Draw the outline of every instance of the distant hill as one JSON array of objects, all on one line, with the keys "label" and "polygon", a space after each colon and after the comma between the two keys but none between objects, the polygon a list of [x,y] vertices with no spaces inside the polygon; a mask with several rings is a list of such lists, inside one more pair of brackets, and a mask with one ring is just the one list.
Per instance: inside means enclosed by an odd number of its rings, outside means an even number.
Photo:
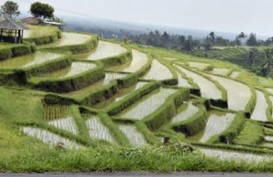
[{"label": "distant hill", "polygon": [[[116,34],[120,39],[124,34],[129,35],[133,35],[147,33],[151,31],[157,30],[162,33],[166,31],[171,34],[177,34],[186,36],[191,35],[195,38],[203,38],[207,36],[211,31],[194,29],[182,28],[166,26],[150,25],[144,24],[130,23],[115,21],[94,17],[90,17],[60,16],[66,23],[65,30],[73,30],[91,32],[100,34],[107,38],[112,37],[112,34]],[[214,32],[218,35],[228,39],[234,39],[236,35],[235,33],[221,32]]]}]

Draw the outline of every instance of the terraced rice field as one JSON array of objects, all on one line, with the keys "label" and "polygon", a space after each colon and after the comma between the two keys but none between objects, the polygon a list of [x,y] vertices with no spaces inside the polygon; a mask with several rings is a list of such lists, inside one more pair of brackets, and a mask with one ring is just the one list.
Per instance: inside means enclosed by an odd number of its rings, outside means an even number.
[{"label": "terraced rice field", "polygon": [[133,49],[132,52],[132,61],[130,65],[126,68],[121,71],[125,72],[129,72],[132,73],[137,71],[143,67],[148,61],[149,60],[147,54],[141,52]]},{"label": "terraced rice field", "polygon": [[190,102],[183,105],[183,106],[187,108],[183,108],[183,110],[174,117],[172,119],[172,124],[174,124],[179,122],[184,121],[196,114],[199,110],[197,106],[196,108],[196,106],[191,103],[193,102]]},{"label": "terraced rice field", "polygon": [[199,70],[204,70],[211,66],[211,64],[196,62],[188,62],[188,63],[191,68],[195,68]]},{"label": "terraced rice field", "polygon": [[132,106],[131,106],[120,114],[119,117],[126,119],[135,120],[140,120],[144,118],[155,111],[161,106],[162,106],[168,97],[176,92],[177,91],[173,89],[169,89],[161,88],[160,90],[145,98],[140,100],[140,101]]},{"label": "terraced rice field", "polygon": [[182,67],[177,65],[177,68],[182,72],[188,77],[193,79],[193,80],[200,88],[201,93],[202,97],[214,99],[222,99],[222,95],[220,90],[217,88],[213,82],[205,78],[200,75],[186,69]]},{"label": "terraced rice field", "polygon": [[212,68],[214,69],[210,72],[213,74],[219,75],[226,76],[230,73],[230,70],[229,69],[221,68]]},{"label": "terraced rice field", "polygon": [[182,76],[180,73],[177,73],[178,77],[178,85],[179,87],[192,88],[192,84],[191,86],[188,81],[184,78]]},{"label": "terraced rice field", "polygon": [[266,147],[273,148],[273,143],[262,143],[262,146]]},{"label": "terraced rice field", "polygon": [[273,95],[273,88],[266,88],[266,89],[269,93]]},{"label": "terraced rice field", "polygon": [[238,111],[244,111],[246,107],[246,106],[250,99],[252,94],[250,88],[244,84],[241,83],[233,80],[222,77],[210,75],[211,78],[217,81],[224,87],[227,92],[228,98],[228,105],[229,109],[235,110]]},{"label": "terraced rice field", "polygon": [[235,114],[229,113],[219,115],[214,113],[210,114],[210,115],[206,124],[206,127],[202,136],[199,141],[203,143],[207,142],[209,139],[215,135],[218,135],[227,129],[228,129],[231,124],[234,120],[235,116]]},{"label": "terraced rice field", "polygon": [[[232,71],[235,67],[221,61],[214,63],[204,58],[201,63],[196,57],[186,54],[180,54],[176,52],[170,52],[151,47],[140,47],[129,44],[121,44],[100,40],[97,48],[87,53],[73,55],[73,61],[70,67],[64,67],[56,71],[27,78],[27,85],[14,86],[18,81],[17,74],[3,69],[25,69],[33,67],[38,70],[44,64],[49,61],[55,64],[54,60],[60,59],[65,55],[51,52],[45,52],[42,48],[72,45],[64,48],[72,51],[73,45],[82,44],[91,39],[92,35],[64,32],[59,42],[38,47],[38,52],[34,54],[0,61],[0,99],[0,117],[10,115],[11,119],[4,119],[9,123],[20,127],[23,133],[28,136],[33,137],[53,147],[72,149],[100,147],[111,145],[115,146],[125,146],[129,142],[132,147],[154,146],[162,139],[170,138],[170,144],[177,143],[190,143],[197,148],[203,144],[210,143],[208,148],[200,148],[201,152],[208,156],[226,160],[257,162],[270,160],[269,156],[258,155],[242,152],[251,149],[256,150],[261,146],[260,153],[272,151],[268,146],[273,147],[273,132],[268,115],[266,95],[257,88],[266,88],[271,95],[269,100],[273,103],[273,94],[272,81],[265,79],[264,85],[255,75],[239,69]],[[57,83],[68,83],[74,77],[79,77],[76,83],[83,77],[91,72],[96,76],[95,68],[101,63],[105,64],[105,77],[101,80],[101,74],[88,86],[68,93],[58,94],[47,92],[43,90],[32,90],[31,79],[44,80],[57,80],[68,79]],[[238,56],[247,51],[239,49],[216,49],[207,53],[216,57],[227,58]],[[229,139],[224,133],[226,130],[233,131],[235,136],[231,144],[214,144],[213,140],[219,136]],[[257,101],[251,116],[251,121],[245,119],[249,112],[249,105],[252,95],[251,88],[256,88]],[[236,146],[241,152],[214,149],[218,147],[230,148],[230,146]],[[178,84],[174,86],[167,85],[166,80],[175,79],[176,73],[178,77]],[[227,91],[228,109],[224,108],[221,101],[225,95]],[[132,60],[122,58],[124,54],[128,54],[132,47]],[[28,36],[45,35],[46,31],[36,31],[36,33]],[[248,77],[242,83],[239,76],[241,72]],[[120,64],[112,63],[111,59],[116,60],[119,56]],[[9,106],[20,112],[11,112]],[[14,100],[11,104],[6,105],[10,98]],[[241,143],[241,139],[246,139],[246,144]],[[207,51],[199,51],[202,56]],[[13,86],[6,83],[10,79]],[[25,111],[16,108],[23,106]],[[256,121],[269,121],[264,124]],[[152,64],[150,70],[144,71]],[[236,117],[240,123],[234,122]],[[246,126],[250,122],[254,126]],[[245,137],[254,138],[250,141]],[[177,87],[184,87],[179,91]],[[7,95],[3,90],[8,90]],[[201,97],[197,96],[201,91]],[[36,97],[33,103],[32,97]],[[38,127],[30,127],[34,124]],[[240,129],[238,125],[245,127]],[[56,63],[56,68],[60,67]],[[252,136],[255,132],[256,137]]]},{"label": "terraced rice field", "polygon": [[82,44],[86,42],[92,38],[92,36],[90,35],[78,33],[66,32],[62,32],[62,38],[57,41],[57,42],[50,44],[41,46],[41,48],[54,47],[58,47],[72,45],[77,45]]},{"label": "terraced rice field", "polygon": [[147,82],[138,82],[134,88],[130,93],[123,94],[117,97],[116,97],[114,101],[117,102],[129,95],[131,95],[129,94],[133,91],[135,91],[147,85],[149,83]]},{"label": "terraced rice field", "polygon": [[128,51],[127,50],[127,49],[123,47],[119,44],[103,41],[99,41],[98,45],[95,51],[90,54],[86,54],[88,55],[82,57],[82,59],[87,60],[100,60],[106,58],[120,55]]},{"label": "terraced rice field", "polygon": [[[272,105],[273,105],[273,96],[270,96],[269,98]],[[273,119],[273,110],[271,116]]]},{"label": "terraced rice field", "polygon": [[109,84],[110,84],[111,81],[122,78],[126,76],[126,74],[112,73],[106,73],[104,79],[97,82],[91,85],[86,87],[79,90],[78,90],[63,94],[64,95],[70,97],[75,97],[75,98],[80,96],[81,97],[85,95],[89,95],[91,91],[92,92],[98,89],[99,88],[106,86]]},{"label": "terraced rice field", "polygon": [[77,144],[73,142],[68,139],[66,139],[50,132],[46,130],[38,129],[40,128],[26,127],[22,127],[22,129],[23,133],[27,135],[38,139],[44,142],[44,143],[56,146],[59,146],[63,148],[70,149],[77,149],[82,148],[82,146]]},{"label": "terraced rice field", "polygon": [[263,121],[267,121],[267,117],[266,112],[268,106],[266,100],[264,93],[262,91],[256,90],[256,103],[253,113],[252,111],[251,119],[254,120]]},{"label": "terraced rice field", "polygon": [[73,62],[70,67],[64,69],[49,73],[47,73],[38,77],[39,80],[45,80],[52,79],[56,80],[60,79],[64,79],[72,77],[77,77],[77,76],[82,74],[86,72],[91,70],[97,66],[97,65],[93,63],[77,62]]},{"label": "terraced rice field", "polygon": [[119,128],[128,139],[131,145],[135,147],[139,147],[147,145],[147,143],[142,134],[138,131],[134,125],[119,125],[118,124]]},{"label": "terraced rice field", "polygon": [[103,140],[108,142],[112,144],[116,144],[116,142],[114,138],[111,134],[108,128],[103,124],[102,123],[99,119],[99,118],[95,116],[91,116],[86,122],[86,124],[88,128],[90,137],[93,139],[98,140]]},{"label": "terraced rice field", "polygon": [[273,142],[273,136],[266,136],[265,135],[264,140],[271,142]]},{"label": "terraced rice field", "polygon": [[238,71],[233,71],[230,75],[229,77],[235,79],[242,73]]},{"label": "terraced rice field", "polygon": [[272,160],[272,157],[269,157],[265,155],[260,155],[248,153],[239,152],[223,150],[216,149],[200,148],[199,150],[205,155],[209,157],[216,158],[218,159],[231,161],[240,162],[242,161],[250,163],[259,163]]},{"label": "terraced rice field", "polygon": [[73,117],[67,117],[65,118],[54,120],[49,121],[48,124],[60,129],[70,132],[76,135],[78,134],[77,124],[76,126],[74,119],[73,121]]},{"label": "terraced rice field", "polygon": [[36,52],[35,54],[27,55],[28,56],[17,57],[12,59],[6,60],[0,62],[0,69],[16,69],[21,68],[19,69],[24,69],[42,64],[48,62],[55,60],[63,56],[62,54],[53,53],[47,52]]},{"label": "terraced rice field", "polygon": [[152,63],[151,69],[150,70],[143,78],[143,79],[148,80],[160,80],[158,81],[163,80],[172,79],[173,77],[172,73],[170,71],[166,66],[161,63],[156,59],[154,59]]}]

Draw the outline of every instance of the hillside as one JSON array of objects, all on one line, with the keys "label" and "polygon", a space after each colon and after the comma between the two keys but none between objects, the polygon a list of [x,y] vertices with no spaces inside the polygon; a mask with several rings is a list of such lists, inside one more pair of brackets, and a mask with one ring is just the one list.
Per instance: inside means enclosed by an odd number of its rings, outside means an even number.
[{"label": "hillside", "polygon": [[[154,47],[120,43],[120,42],[102,39],[93,34],[70,32],[62,32],[53,27],[30,27],[23,44],[19,45],[0,43],[0,151],[0,171],[68,171],[137,170],[170,171],[192,170],[205,171],[273,171],[273,79],[261,78],[237,65],[225,62],[224,57],[213,59],[202,58],[202,54],[195,56]],[[225,51],[229,57],[242,54],[244,49],[230,48]]]}]

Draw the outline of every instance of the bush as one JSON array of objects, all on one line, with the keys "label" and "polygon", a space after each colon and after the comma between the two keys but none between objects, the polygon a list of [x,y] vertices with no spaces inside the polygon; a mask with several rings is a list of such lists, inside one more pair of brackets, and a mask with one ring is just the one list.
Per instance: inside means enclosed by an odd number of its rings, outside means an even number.
[{"label": "bush", "polygon": [[3,60],[8,59],[14,57],[22,56],[24,55],[28,55],[35,52],[36,51],[36,47],[33,45],[26,43],[24,44],[19,44],[13,45],[7,44],[7,46],[3,48],[0,49],[0,61]]}]

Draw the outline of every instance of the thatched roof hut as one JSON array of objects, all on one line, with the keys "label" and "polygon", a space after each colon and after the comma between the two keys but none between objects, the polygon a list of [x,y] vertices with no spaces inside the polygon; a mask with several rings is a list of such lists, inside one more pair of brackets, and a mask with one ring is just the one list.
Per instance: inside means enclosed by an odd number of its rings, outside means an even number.
[{"label": "thatched roof hut", "polygon": [[0,23],[0,41],[3,42],[21,43],[22,43],[23,35],[23,31],[29,29],[23,25],[18,23],[11,19],[7,19],[1,22]]}]

